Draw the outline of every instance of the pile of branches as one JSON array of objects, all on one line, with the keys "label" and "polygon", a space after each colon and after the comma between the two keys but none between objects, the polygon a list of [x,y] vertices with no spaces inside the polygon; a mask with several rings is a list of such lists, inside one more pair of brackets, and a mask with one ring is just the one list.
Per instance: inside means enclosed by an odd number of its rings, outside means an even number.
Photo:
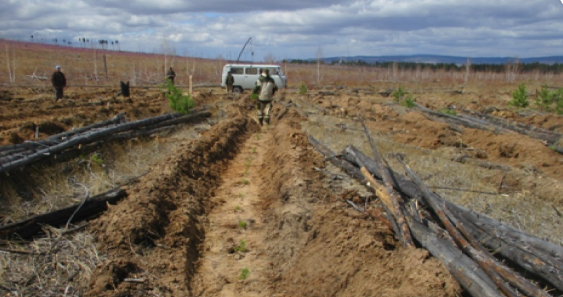
[{"label": "pile of branches", "polygon": [[452,115],[431,110],[415,102],[418,109],[422,111],[429,119],[448,123],[452,129],[462,133],[462,129],[458,126],[463,126],[469,128],[478,129],[492,132],[496,134],[514,134],[516,133],[528,136],[542,141],[551,148],[559,153],[563,154],[563,147],[557,145],[560,139],[563,139],[563,135],[544,129],[521,123],[511,121],[483,113],[472,111],[465,109],[461,110],[467,114]]},{"label": "pile of branches", "polygon": [[[353,146],[348,146],[341,154],[337,155],[310,135],[309,140],[314,147],[335,165],[341,168],[350,175],[373,188],[381,201],[386,215],[380,213],[375,215],[390,226],[404,247],[411,248],[422,246],[443,263],[466,291],[472,296],[478,297],[487,296],[552,296],[546,287],[560,294],[563,290],[563,247],[535,237],[520,230],[448,201],[431,191],[415,173],[398,157],[410,179],[392,170],[380,155],[364,124],[364,129],[369,138],[373,153],[373,160]],[[347,201],[358,210],[372,215],[376,212],[366,212],[367,204],[363,207]]]},{"label": "pile of branches", "polygon": [[126,121],[122,112],[112,119],[81,128],[54,135],[44,139],[36,141],[27,141],[21,144],[0,147],[0,173],[8,173],[14,170],[36,162],[47,160],[55,160],[59,161],[73,158],[99,147],[105,142],[113,140],[126,139],[137,137],[146,136],[169,129],[178,124],[198,121],[211,116],[211,112],[204,110],[193,110],[191,114],[185,115],[178,113],[163,115],[130,122]]}]

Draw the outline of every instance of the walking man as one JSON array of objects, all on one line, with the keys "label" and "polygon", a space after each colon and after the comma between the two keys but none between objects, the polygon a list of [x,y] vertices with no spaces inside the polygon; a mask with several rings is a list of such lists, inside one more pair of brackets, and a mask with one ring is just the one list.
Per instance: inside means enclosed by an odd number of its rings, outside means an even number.
[{"label": "walking man", "polygon": [[272,102],[274,94],[278,89],[272,77],[270,77],[268,69],[262,69],[261,75],[257,81],[254,89],[252,94],[259,94],[257,102],[257,112],[259,123],[262,127],[263,123],[264,118],[266,123],[268,126],[270,122],[270,112],[272,108]]},{"label": "walking man", "polygon": [[172,84],[174,84],[174,80],[176,75],[174,69],[173,71],[173,67],[170,67],[169,71],[166,74],[166,78],[170,80]]},{"label": "walking man", "polygon": [[232,92],[234,83],[234,78],[231,71],[229,71],[226,77],[225,82],[227,90],[227,95],[228,95]]},{"label": "walking man", "polygon": [[63,88],[66,87],[66,80],[65,76],[62,72],[60,66],[56,66],[56,70],[53,74],[51,80],[52,84],[55,89],[55,100],[58,101],[62,99],[63,97]]}]

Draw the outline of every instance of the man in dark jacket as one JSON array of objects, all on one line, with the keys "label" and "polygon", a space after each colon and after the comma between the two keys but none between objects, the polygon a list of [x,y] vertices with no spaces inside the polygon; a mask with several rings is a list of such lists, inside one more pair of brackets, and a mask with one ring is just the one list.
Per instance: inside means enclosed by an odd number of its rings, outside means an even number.
[{"label": "man in dark jacket", "polygon": [[233,89],[233,86],[235,81],[231,71],[229,71],[226,77],[225,82],[227,90],[227,95],[231,93]]},{"label": "man in dark jacket", "polygon": [[272,107],[272,102],[274,94],[278,89],[273,78],[269,74],[269,69],[262,69],[261,75],[257,81],[254,89],[252,94],[259,94],[257,101],[257,112],[259,123],[262,127],[263,123],[263,119],[265,119],[266,124],[270,124],[270,118],[269,114]]},{"label": "man in dark jacket", "polygon": [[63,88],[66,87],[66,80],[65,76],[62,72],[60,66],[56,66],[56,70],[53,74],[51,80],[52,84],[55,89],[55,100],[57,101],[62,99],[63,97]]},{"label": "man in dark jacket", "polygon": [[169,70],[166,74],[166,78],[170,80],[172,83],[173,84],[174,84],[175,76],[176,76],[175,72],[171,66]]}]

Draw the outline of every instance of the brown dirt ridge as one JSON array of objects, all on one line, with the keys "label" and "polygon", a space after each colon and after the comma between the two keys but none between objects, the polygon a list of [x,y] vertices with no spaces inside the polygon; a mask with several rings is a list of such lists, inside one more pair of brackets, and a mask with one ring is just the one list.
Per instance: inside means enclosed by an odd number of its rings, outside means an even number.
[{"label": "brown dirt ridge", "polygon": [[[408,251],[399,246],[386,226],[342,208],[336,197],[324,188],[319,173],[312,171],[313,164],[321,166],[322,160],[313,150],[299,127],[299,116],[291,109],[281,120],[260,130],[254,121],[239,117],[219,124],[197,140],[181,147],[177,153],[157,166],[135,186],[128,189],[129,197],[97,221],[94,228],[97,239],[110,255],[109,260],[94,271],[87,296],[130,296],[154,294],[164,296],[370,296],[378,292],[386,296],[454,296],[461,290],[442,265],[422,250]],[[146,280],[141,284],[123,281],[130,278]]]}]

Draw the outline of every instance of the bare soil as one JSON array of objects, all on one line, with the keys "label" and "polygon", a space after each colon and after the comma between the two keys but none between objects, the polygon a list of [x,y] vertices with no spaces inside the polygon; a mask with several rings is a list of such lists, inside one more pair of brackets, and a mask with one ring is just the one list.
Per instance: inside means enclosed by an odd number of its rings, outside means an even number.
[{"label": "bare soil", "polygon": [[[403,249],[386,225],[348,207],[343,198],[362,203],[368,197],[374,207],[378,200],[363,186],[347,178],[340,180],[314,170],[314,166],[342,175],[327,163],[308,143],[307,136],[312,135],[338,152],[351,143],[371,154],[361,127],[353,118],[359,115],[363,118],[384,154],[399,172],[391,153],[406,153],[408,162],[433,187],[445,186],[453,189],[438,192],[446,198],[511,223],[540,236],[552,235],[551,240],[559,243],[562,237],[557,208],[563,206],[558,190],[562,183],[563,157],[536,140],[520,135],[497,135],[490,132],[465,128],[463,133],[453,131],[445,124],[430,120],[418,112],[393,103],[390,99],[366,91],[352,92],[347,89],[301,96],[291,89],[279,94],[273,110],[272,125],[260,127],[255,119],[254,108],[248,94],[235,99],[221,94],[221,89],[198,90],[195,98],[199,105],[209,105],[216,114],[212,127],[195,139],[182,140],[170,155],[157,162],[137,183],[125,186],[128,197],[92,222],[86,233],[94,235],[97,251],[105,257],[92,268],[88,283],[76,292],[85,296],[446,296],[459,296],[463,292],[446,268],[422,249]],[[157,115],[167,111],[158,91],[139,90],[131,99],[113,99],[112,90],[70,90],[67,101],[55,104],[48,94],[23,89],[0,92],[0,136],[3,145],[33,139],[37,126],[42,137],[112,117],[125,111],[129,120]],[[459,106],[481,111],[490,104],[479,102],[480,94],[469,94],[462,98],[432,99],[433,94],[421,94],[418,102],[437,109],[452,102],[468,102]],[[561,132],[561,117],[553,115],[526,117],[506,109],[496,115]],[[510,171],[486,169],[453,161],[462,155],[511,167]],[[309,116],[304,119],[288,102],[297,103]],[[452,188],[489,192],[494,195],[457,191]]]}]

